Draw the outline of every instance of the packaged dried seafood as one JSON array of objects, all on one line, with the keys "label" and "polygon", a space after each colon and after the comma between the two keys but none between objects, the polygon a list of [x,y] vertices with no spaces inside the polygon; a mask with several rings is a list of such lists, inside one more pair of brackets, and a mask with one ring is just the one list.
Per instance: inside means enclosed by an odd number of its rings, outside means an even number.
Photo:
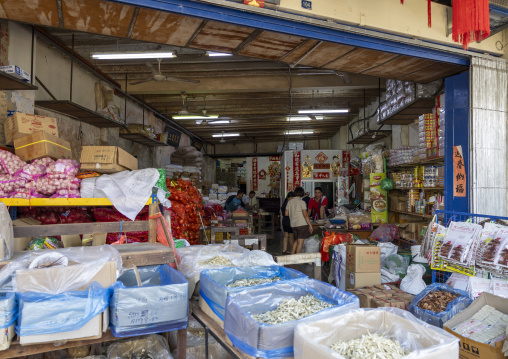
[{"label": "packaged dried seafood", "polygon": [[[458,339],[445,331],[429,324],[422,322],[406,311],[398,308],[380,308],[376,309],[364,309],[354,310],[344,314],[335,316],[329,316],[324,319],[301,324],[296,327],[294,337],[294,359],[318,358],[322,359],[373,358],[433,359],[440,358],[458,358],[459,352]],[[381,349],[393,346],[398,348],[399,355],[390,356]],[[338,352],[333,349],[342,346],[355,349],[354,352]],[[359,341],[363,341],[361,347],[355,346]],[[376,353],[368,354],[372,350]],[[375,347],[369,347],[372,343]]]},{"label": "packaged dried seafood", "polygon": [[[307,278],[307,276],[296,270],[278,266],[251,266],[249,267],[235,267],[216,269],[211,269],[201,272],[200,279],[200,296],[217,316],[223,321],[225,313],[226,300],[229,294],[239,292],[248,289],[249,290],[266,286],[272,284],[273,278],[279,278],[278,283],[300,279]],[[256,284],[252,281],[262,281],[269,280],[269,282],[264,283],[260,282]],[[252,285],[247,288],[245,285],[237,286],[243,283]],[[235,287],[230,285],[235,283]]]},{"label": "packaged dried seafood", "polygon": [[330,346],[331,349],[337,352],[346,359],[361,359],[379,356],[386,359],[400,359],[409,354],[409,350],[404,349],[397,340],[389,338],[383,335],[368,333],[370,334],[364,335],[360,338],[347,341],[337,341]]}]

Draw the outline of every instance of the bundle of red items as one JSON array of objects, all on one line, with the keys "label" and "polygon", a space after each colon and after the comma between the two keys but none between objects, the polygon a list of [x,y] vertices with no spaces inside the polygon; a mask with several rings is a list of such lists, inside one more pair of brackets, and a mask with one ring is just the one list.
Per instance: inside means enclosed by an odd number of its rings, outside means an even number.
[{"label": "bundle of red items", "polygon": [[30,217],[36,219],[44,225],[53,224],[85,223],[88,223],[92,221],[90,216],[86,208],[50,207],[34,207],[30,208],[26,207],[18,207],[18,217],[23,218]]},{"label": "bundle of red items", "polygon": [[[104,208],[100,207],[98,208],[94,208],[92,211],[95,218],[96,222],[119,222],[121,221],[130,222],[130,220],[115,209],[113,208]],[[139,231],[137,232],[127,232],[122,234],[126,236],[126,243],[144,242],[148,242],[148,231]],[[148,220],[148,206],[145,206],[141,211],[136,217],[135,221],[144,221]],[[107,244],[111,244],[117,241],[120,237],[120,233],[108,233],[106,240]]]},{"label": "bundle of red items", "polygon": [[329,261],[329,245],[337,245],[343,243],[352,243],[353,238],[351,234],[347,233],[335,233],[325,232],[325,236],[322,241],[320,251],[322,257],[322,261]]},{"label": "bundle of red items", "polygon": [[175,239],[184,239],[188,240],[190,244],[199,244],[199,230],[201,225],[201,221],[199,217],[199,212],[203,217],[205,214],[202,204],[202,198],[197,188],[193,186],[191,182],[179,179],[175,182],[167,179],[166,183],[169,191],[171,194],[169,198],[172,205],[170,209],[171,217],[171,226],[172,234]]}]

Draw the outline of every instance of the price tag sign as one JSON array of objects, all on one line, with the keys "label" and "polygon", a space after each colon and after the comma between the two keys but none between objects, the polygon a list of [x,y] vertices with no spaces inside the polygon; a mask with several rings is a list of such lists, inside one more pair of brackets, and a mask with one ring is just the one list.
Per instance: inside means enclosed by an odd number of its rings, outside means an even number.
[{"label": "price tag sign", "polygon": [[166,127],[166,132],[168,133],[168,137],[167,144],[176,148],[180,147],[179,146],[182,133],[170,127]]}]

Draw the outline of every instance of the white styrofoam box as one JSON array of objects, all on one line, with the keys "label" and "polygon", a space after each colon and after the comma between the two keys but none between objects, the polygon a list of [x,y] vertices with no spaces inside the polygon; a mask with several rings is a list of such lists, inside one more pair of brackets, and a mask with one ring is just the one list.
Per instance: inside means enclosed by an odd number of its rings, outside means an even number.
[{"label": "white styrofoam box", "polygon": [[228,193],[228,187],[226,186],[219,186],[218,191],[219,194],[224,194]]},{"label": "white styrofoam box", "polygon": [[10,65],[8,66],[0,66],[0,71],[2,71],[11,75],[19,79],[26,81],[30,81],[30,74],[22,69],[15,65]]}]

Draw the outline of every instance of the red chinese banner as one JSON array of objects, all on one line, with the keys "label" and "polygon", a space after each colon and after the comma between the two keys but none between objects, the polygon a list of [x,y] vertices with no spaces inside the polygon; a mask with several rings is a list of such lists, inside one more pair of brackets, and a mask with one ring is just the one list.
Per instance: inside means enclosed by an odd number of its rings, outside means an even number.
[{"label": "red chinese banner", "polygon": [[313,174],[313,178],[316,179],[329,179],[330,177],[330,173],[326,172],[314,172]]},{"label": "red chinese banner", "polygon": [[293,151],[293,188],[295,188],[299,186],[301,186],[301,152],[299,151]]},{"label": "red chinese banner", "polygon": [[286,173],[286,192],[290,191],[289,190],[289,188],[293,188],[289,186],[289,175],[290,167],[288,166],[285,167]]},{"label": "red chinese banner", "polygon": [[465,165],[463,157],[462,146],[454,146],[453,149],[453,197],[466,197],[467,187]]},{"label": "red chinese banner", "polygon": [[348,151],[342,151],[342,165],[345,169],[347,167],[350,162],[350,152]]},{"label": "red chinese banner", "polygon": [[252,161],[252,189],[253,191],[257,191],[258,189],[258,160],[257,158],[253,158]]},{"label": "red chinese banner", "polygon": [[322,163],[314,163],[313,167],[315,171],[316,170],[321,169],[321,170],[326,169],[330,170],[330,164],[324,163],[320,164]]},{"label": "red chinese banner", "polygon": [[269,161],[279,161],[280,163],[281,157],[282,156],[269,156]]}]

